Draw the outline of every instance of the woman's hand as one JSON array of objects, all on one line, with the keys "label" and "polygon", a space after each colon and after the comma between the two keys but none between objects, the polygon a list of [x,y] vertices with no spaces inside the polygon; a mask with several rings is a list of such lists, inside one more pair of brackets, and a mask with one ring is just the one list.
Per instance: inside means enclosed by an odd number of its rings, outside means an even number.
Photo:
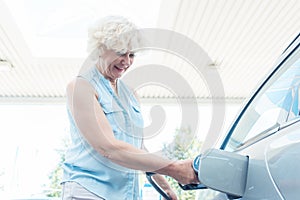
[{"label": "woman's hand", "polygon": [[157,174],[156,173],[153,177],[154,179],[158,184],[164,191],[172,200],[178,200],[177,196],[167,181],[164,177],[164,176]]},{"label": "woman's hand", "polygon": [[170,170],[168,175],[174,178],[175,180],[184,185],[187,184],[198,184],[199,182],[198,178],[193,169],[192,164],[193,160],[189,160],[182,160],[176,161],[170,165],[172,165],[173,166],[169,166]]},{"label": "woman's hand", "polygon": [[177,196],[174,191],[170,188],[165,190],[164,190],[172,200],[178,200]]}]

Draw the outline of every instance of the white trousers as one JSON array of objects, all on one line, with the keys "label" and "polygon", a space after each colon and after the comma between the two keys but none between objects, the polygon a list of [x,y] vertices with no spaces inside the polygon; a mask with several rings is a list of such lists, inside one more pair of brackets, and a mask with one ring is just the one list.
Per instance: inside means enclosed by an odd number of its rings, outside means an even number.
[{"label": "white trousers", "polygon": [[94,194],[87,190],[76,182],[66,182],[61,186],[63,187],[62,192],[62,200],[106,200]]}]

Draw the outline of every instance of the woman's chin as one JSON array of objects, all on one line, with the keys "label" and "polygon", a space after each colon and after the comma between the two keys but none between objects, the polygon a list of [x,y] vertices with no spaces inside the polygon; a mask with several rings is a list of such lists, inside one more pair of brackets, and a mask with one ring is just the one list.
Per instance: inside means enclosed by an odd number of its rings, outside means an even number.
[{"label": "woman's chin", "polygon": [[115,77],[118,77],[119,78],[124,74],[125,70],[126,69],[119,70],[121,69],[116,69],[114,72]]}]

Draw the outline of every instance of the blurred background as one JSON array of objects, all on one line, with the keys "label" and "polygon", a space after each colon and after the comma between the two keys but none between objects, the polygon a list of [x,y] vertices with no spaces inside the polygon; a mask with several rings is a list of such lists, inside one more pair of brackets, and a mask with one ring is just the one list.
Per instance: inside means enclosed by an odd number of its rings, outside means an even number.
[{"label": "blurred background", "polygon": [[[154,0],[150,1],[138,0],[107,0],[0,0],[0,117],[1,121],[0,132],[0,199],[59,199],[60,193],[59,183],[61,172],[60,166],[64,158],[64,151],[68,143],[68,124],[65,105],[65,88],[68,82],[77,75],[86,56],[87,27],[97,19],[109,15],[122,15],[128,18],[142,28],[166,29],[181,34],[190,39],[205,51],[211,60],[207,67],[219,73],[225,96],[213,96],[204,78],[195,73],[192,66],[181,57],[168,52],[155,51],[137,56],[134,64],[131,68],[154,64],[162,64],[171,68],[183,77],[193,90],[199,112],[199,127],[193,148],[184,155],[174,154],[168,156],[178,159],[195,156],[209,133],[211,122],[213,118],[212,103],[215,99],[225,103],[225,118],[219,122],[223,126],[217,136],[222,139],[245,101],[274,66],[276,60],[298,33],[300,29],[300,0],[268,0]],[[151,111],[153,107],[159,105],[165,111],[166,121],[159,133],[154,134],[145,141],[147,148],[151,151],[163,150],[166,145],[175,140],[182,140],[178,133],[189,134],[188,124],[186,129],[181,128],[182,106],[178,103],[178,99],[189,100],[190,96],[177,96],[163,87],[156,85],[138,88],[146,126],[152,123]],[[146,184],[145,179],[141,175],[141,199],[160,199]],[[210,191],[199,191],[189,194],[178,191],[181,199],[208,199]],[[180,152],[180,147],[174,147],[176,152]]]}]

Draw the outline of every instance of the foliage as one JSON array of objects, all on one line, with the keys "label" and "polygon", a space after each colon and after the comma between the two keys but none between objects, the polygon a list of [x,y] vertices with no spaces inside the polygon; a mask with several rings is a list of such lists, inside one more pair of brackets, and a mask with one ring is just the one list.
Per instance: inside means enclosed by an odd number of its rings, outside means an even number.
[{"label": "foliage", "polygon": [[61,195],[61,191],[62,189],[60,183],[63,173],[63,171],[62,166],[65,160],[65,148],[66,148],[68,144],[68,140],[64,138],[63,143],[63,147],[60,149],[58,149],[56,150],[60,158],[59,157],[59,161],[56,167],[49,175],[50,185],[49,184],[50,191],[47,195],[47,197],[60,197]]},{"label": "foliage", "polygon": [[[171,159],[175,160],[192,159],[198,155],[200,151],[202,144],[195,135],[191,132],[190,128],[182,128],[180,129],[176,129],[174,136],[174,139],[172,144],[168,145],[164,145],[164,147],[163,151],[166,156]],[[169,183],[177,194],[179,199],[182,200],[191,200],[196,198],[196,192],[198,192],[194,190],[190,191],[185,191],[181,189],[176,181],[170,177],[166,177]]]}]

